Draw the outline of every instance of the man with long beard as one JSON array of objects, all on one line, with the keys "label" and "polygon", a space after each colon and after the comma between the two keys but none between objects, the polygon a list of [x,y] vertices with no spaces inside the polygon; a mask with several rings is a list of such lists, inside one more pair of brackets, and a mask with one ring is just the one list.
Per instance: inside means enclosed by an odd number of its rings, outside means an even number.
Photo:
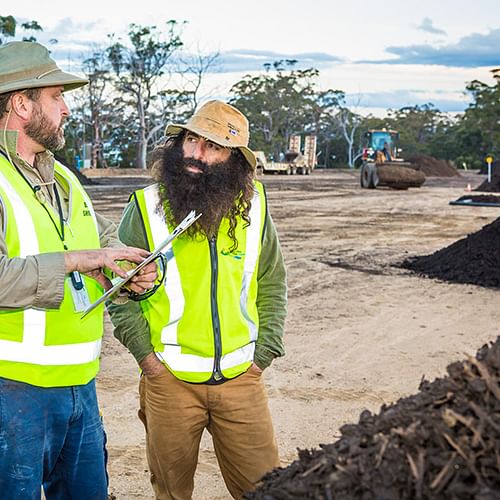
[{"label": "man with long beard", "polygon": [[262,375],[274,358],[284,354],[282,339],[286,312],[286,278],[284,264],[275,228],[269,213],[262,184],[254,179],[256,158],[248,146],[249,132],[248,121],[237,109],[220,101],[210,101],[200,108],[185,125],[168,125],[166,143],[154,152],[152,169],[157,183],[135,193],[125,210],[119,230],[120,239],[127,244],[152,250],[193,209],[202,217],[174,242],[168,257],[164,287],[142,304],[115,305],[110,308],[116,336],[132,353],[142,369],[139,416],[146,427],[147,454],[154,491],[158,499],[191,499],[201,437],[205,428],[211,434],[217,459],[227,488],[234,498],[241,498],[243,492],[252,490],[260,477],[280,463]]},{"label": "man with long beard", "polygon": [[[59,69],[44,46],[30,42],[12,42],[0,47],[0,496],[6,499],[40,498],[42,486],[48,500],[58,498],[106,500],[107,496],[105,437],[98,409],[95,385],[103,327],[103,309],[81,320],[82,309],[98,298],[110,283],[102,271],[108,268],[125,278],[125,273],[114,261],[122,259],[139,263],[150,253],[142,249],[124,248],[117,238],[115,225],[94,213],[90,199],[76,178],[66,167],[55,161],[52,152],[64,147],[63,123],[70,114],[62,92],[86,85],[87,81]],[[130,288],[138,294],[153,286],[156,275],[155,265],[148,265]]]}]

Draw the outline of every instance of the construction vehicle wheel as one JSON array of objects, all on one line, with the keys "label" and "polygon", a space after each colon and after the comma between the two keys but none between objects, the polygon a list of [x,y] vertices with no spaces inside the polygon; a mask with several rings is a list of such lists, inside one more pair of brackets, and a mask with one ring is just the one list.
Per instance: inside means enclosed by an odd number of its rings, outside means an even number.
[{"label": "construction vehicle wheel", "polygon": [[368,164],[364,162],[361,166],[360,171],[360,183],[362,188],[370,188],[372,183],[372,169],[370,169]]},{"label": "construction vehicle wheel", "polygon": [[371,165],[372,169],[372,188],[376,188],[379,184],[379,182],[378,167],[375,165]]},{"label": "construction vehicle wheel", "polygon": [[309,175],[311,172],[310,168],[306,167],[305,168],[305,175]]}]

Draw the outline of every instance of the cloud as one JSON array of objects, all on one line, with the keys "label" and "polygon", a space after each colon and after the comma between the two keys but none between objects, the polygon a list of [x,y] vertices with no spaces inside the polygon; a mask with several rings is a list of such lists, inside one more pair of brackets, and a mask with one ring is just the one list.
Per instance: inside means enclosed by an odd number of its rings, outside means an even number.
[{"label": "cloud", "polygon": [[360,94],[346,94],[346,100],[347,104],[364,108],[398,109],[409,106],[422,105],[432,103],[439,111],[453,113],[462,112],[466,109],[470,101],[464,93],[460,92],[445,92],[435,91],[431,93],[423,90],[398,90],[386,92],[373,92]]},{"label": "cloud", "polygon": [[430,18],[426,17],[425,16],[421,23],[417,28],[417,29],[428,33],[440,35],[445,35],[447,34],[444,30],[437,28],[433,26],[433,22]]},{"label": "cloud", "polygon": [[469,67],[496,66],[500,65],[500,53],[498,49],[500,45],[500,29],[495,29],[486,34],[473,33],[459,40],[457,44],[452,44],[436,47],[429,45],[391,46],[386,48],[386,51],[396,56],[395,58],[375,61],[358,61],[358,63],[365,62],[391,64],[423,64],[440,65],[454,67]]},{"label": "cloud", "polygon": [[311,53],[305,53],[287,54],[270,51],[241,49],[222,52],[217,61],[218,72],[229,72],[262,71],[265,63],[272,63],[279,60],[296,60],[297,62],[294,67],[297,69],[306,69],[312,67],[319,69],[323,67],[329,67],[333,64],[342,62],[341,58],[324,53],[317,52]]}]

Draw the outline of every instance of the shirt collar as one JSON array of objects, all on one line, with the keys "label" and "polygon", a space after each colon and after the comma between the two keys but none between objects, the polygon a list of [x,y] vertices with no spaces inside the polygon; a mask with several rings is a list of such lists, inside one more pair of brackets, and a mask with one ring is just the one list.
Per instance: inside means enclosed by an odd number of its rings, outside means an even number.
[{"label": "shirt collar", "polygon": [[42,179],[47,182],[51,181],[53,178],[54,162],[54,155],[48,150],[35,154],[35,166],[31,165],[18,155],[17,151],[18,131],[16,130],[6,130],[5,133],[2,129],[0,132],[0,147],[4,152],[8,151],[11,159],[15,164],[17,166],[21,166],[30,170],[37,170]]}]

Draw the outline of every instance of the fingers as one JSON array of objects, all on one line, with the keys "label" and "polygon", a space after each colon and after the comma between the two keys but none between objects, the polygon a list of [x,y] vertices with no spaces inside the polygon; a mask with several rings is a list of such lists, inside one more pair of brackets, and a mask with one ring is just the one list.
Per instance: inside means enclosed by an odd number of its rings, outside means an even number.
[{"label": "fingers", "polygon": [[[150,255],[149,251],[143,249],[132,247],[125,247],[118,249],[103,249],[107,250],[105,267],[107,267],[119,276],[123,278],[126,278],[129,271],[135,267],[134,265],[130,265],[130,263],[135,264],[139,264]],[[121,263],[117,262],[121,260]]]},{"label": "fingers", "polygon": [[158,268],[156,262],[150,262],[139,271],[138,274],[133,277],[131,281],[147,288],[151,288],[158,277]]},{"label": "fingers", "polygon": [[125,247],[121,249],[110,249],[113,255],[113,260],[126,260],[134,263],[139,264],[146,258],[150,255],[149,251],[143,249],[132,247]]},{"label": "fingers", "polygon": [[92,272],[86,274],[90,276],[93,278],[102,286],[105,291],[109,290],[112,286],[112,284],[110,280],[101,272]]},{"label": "fingers", "polygon": [[151,273],[157,274],[158,270],[158,266],[157,266],[156,262],[150,262],[150,263],[143,267],[139,273],[139,275],[146,274],[153,274]]},{"label": "fingers", "polygon": [[136,283],[131,282],[127,284],[127,288],[131,291],[135,292],[136,294],[141,295],[146,292],[152,288],[152,286],[147,287],[139,285]]}]

